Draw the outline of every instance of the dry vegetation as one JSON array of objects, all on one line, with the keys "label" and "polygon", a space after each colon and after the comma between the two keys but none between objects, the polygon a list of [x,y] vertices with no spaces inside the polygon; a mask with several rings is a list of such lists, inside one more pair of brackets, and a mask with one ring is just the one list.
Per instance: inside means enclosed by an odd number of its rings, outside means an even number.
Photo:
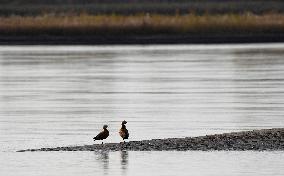
[{"label": "dry vegetation", "polygon": [[146,14],[126,16],[120,15],[95,15],[95,16],[86,14],[76,15],[64,15],[60,16],[56,15],[45,15],[33,17],[12,16],[8,17],[0,17],[0,35],[40,35],[44,34],[49,35],[122,35],[137,34],[141,35],[158,34],[220,34],[228,33],[227,34],[237,33],[244,34],[267,33],[284,33],[284,15],[278,14],[252,15],[254,14],[247,13],[240,15],[235,14],[221,15],[203,15],[201,16],[192,14],[184,15],[152,15]]}]

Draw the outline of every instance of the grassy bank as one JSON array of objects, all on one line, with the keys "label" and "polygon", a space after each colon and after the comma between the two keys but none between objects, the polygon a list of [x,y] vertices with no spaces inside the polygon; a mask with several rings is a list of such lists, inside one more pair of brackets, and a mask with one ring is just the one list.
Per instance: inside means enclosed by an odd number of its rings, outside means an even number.
[{"label": "grassy bank", "polygon": [[173,16],[167,15],[136,15],[132,16],[114,15],[98,15],[94,16],[86,14],[82,14],[77,16],[70,15],[58,16],[47,15],[32,17],[23,17],[19,16],[5,17],[0,17],[0,35],[83,35],[148,35],[165,34],[169,35],[174,34],[232,34],[236,33],[250,35],[260,33],[284,33],[284,15],[278,14],[254,15],[250,14],[234,15],[204,15],[200,16],[191,14],[187,15],[177,15]]}]

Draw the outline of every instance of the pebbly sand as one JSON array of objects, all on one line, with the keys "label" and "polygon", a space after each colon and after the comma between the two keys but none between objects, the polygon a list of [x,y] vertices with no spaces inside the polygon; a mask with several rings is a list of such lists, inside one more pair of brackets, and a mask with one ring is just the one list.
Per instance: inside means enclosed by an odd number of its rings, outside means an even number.
[{"label": "pebbly sand", "polygon": [[174,150],[178,151],[195,150],[209,151],[210,150],[236,150],[240,151],[245,150],[253,150],[257,151],[272,150],[284,150],[284,128],[279,128],[277,129],[266,129],[249,131],[228,133],[211,135],[202,136],[196,137],[176,138],[160,139],[144,140],[140,141],[132,141],[124,143],[110,143],[89,145],[79,146],[73,146],[50,148],[20,150],[16,152],[45,151],[96,151],[100,150],[107,151],[120,151],[124,150],[133,151],[167,151]]}]

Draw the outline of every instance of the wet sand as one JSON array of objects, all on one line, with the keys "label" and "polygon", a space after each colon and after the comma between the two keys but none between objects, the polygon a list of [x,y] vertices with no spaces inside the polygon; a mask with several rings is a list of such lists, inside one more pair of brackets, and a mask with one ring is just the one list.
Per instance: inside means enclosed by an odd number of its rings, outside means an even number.
[{"label": "wet sand", "polygon": [[96,144],[92,145],[76,146],[61,147],[51,148],[31,149],[16,151],[18,152],[41,151],[97,151],[101,150],[106,151],[122,151],[126,150],[131,151],[167,151],[174,150],[178,151],[197,150],[207,151],[214,150],[234,150],[238,151],[251,150],[259,151],[270,150],[284,150],[284,128],[277,129],[266,129],[249,131],[228,133],[211,135],[202,136],[196,137],[176,138],[160,139],[144,140],[140,141],[132,141],[124,143],[116,143]]}]

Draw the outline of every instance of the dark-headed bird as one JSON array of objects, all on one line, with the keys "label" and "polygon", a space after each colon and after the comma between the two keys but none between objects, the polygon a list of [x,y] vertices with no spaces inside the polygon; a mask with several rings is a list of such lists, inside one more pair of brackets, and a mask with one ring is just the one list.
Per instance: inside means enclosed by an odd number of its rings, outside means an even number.
[{"label": "dark-headed bird", "polygon": [[128,123],[124,120],[123,122],[122,120],[122,125],[120,131],[119,129],[119,133],[122,138],[124,142],[125,143],[124,139],[125,140],[126,138],[127,140],[129,136],[128,129],[127,131],[125,124]]},{"label": "dark-headed bird", "polygon": [[[107,138],[109,135],[109,131],[107,129],[108,126],[106,125],[103,126],[103,131],[99,133],[96,137],[93,138],[95,142],[97,140],[102,140]],[[102,143],[103,145],[103,142]]]}]

